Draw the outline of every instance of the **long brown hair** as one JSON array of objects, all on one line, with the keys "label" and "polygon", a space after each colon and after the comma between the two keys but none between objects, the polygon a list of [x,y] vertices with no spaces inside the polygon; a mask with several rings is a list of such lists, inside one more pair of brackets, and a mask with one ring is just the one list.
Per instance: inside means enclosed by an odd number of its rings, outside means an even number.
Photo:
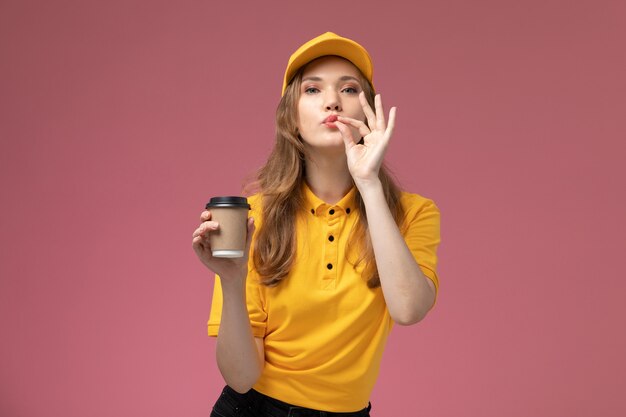
[{"label": "long brown hair", "polygon": [[[270,286],[276,285],[287,276],[296,257],[296,236],[295,232],[297,212],[304,208],[304,197],[302,192],[305,170],[306,150],[297,130],[297,105],[300,95],[303,67],[296,74],[288,86],[278,106],[276,113],[276,143],[265,165],[259,170],[253,187],[258,189],[262,196],[262,223],[256,234],[253,262],[263,284]],[[364,202],[357,188],[355,198],[359,217],[348,238],[349,262],[356,266],[364,262],[363,276],[370,288],[378,287],[380,282],[368,228]],[[400,190],[384,165],[380,169],[379,174],[385,197],[395,221],[400,226],[404,216],[403,210],[400,204]],[[361,75],[361,86],[370,105],[374,109],[374,89],[367,79]]]}]

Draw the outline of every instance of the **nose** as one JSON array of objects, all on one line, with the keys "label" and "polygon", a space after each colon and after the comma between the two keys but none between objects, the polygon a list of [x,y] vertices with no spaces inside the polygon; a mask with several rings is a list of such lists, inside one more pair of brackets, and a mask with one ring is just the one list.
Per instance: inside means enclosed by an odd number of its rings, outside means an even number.
[{"label": "nose", "polygon": [[336,111],[338,112],[342,110],[340,96],[334,91],[330,92],[325,93],[325,106],[326,110],[331,111]]}]

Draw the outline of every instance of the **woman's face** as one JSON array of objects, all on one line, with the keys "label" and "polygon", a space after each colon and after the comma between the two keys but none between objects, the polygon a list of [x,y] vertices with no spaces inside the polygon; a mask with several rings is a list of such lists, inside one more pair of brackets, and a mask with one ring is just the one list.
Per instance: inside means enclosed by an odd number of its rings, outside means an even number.
[{"label": "woman's face", "polygon": [[[353,64],[342,58],[330,56],[317,59],[308,64],[303,71],[297,108],[297,122],[298,132],[306,145],[315,148],[339,148],[343,149],[344,145],[340,131],[336,127],[332,116],[339,115],[365,121],[365,116],[358,96],[362,89],[360,72]],[[358,141],[359,137],[358,130],[352,129],[354,138]]]}]

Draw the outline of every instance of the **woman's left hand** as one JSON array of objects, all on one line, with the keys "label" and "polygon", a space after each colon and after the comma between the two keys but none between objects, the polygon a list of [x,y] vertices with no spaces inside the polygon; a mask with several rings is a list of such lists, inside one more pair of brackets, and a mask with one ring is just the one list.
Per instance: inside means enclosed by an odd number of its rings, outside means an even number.
[{"label": "woman's left hand", "polygon": [[[386,121],[380,95],[375,96],[375,106],[376,112],[374,112],[367,101],[363,92],[360,92],[359,99],[367,120],[367,124],[360,120],[339,116],[336,125],[342,135],[345,145],[348,167],[357,187],[372,182],[379,181],[378,173],[394,128],[395,123],[396,107],[391,107],[388,124]],[[360,144],[354,138],[350,127],[357,129],[364,142]]]}]

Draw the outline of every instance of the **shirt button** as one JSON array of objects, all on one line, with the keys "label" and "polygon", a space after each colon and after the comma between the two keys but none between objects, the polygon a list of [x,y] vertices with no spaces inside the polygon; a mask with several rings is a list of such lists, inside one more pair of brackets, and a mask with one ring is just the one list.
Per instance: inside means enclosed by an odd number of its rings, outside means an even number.
[{"label": "shirt button", "polygon": [[333,267],[333,266],[330,262],[328,265],[327,263],[327,267],[330,271]]},{"label": "shirt button", "polygon": [[330,209],[329,213],[331,214],[329,215],[333,215],[335,213],[334,209]]},{"label": "shirt button", "polygon": [[331,234],[328,238],[329,241],[332,242],[334,241],[334,236],[332,235]]}]

